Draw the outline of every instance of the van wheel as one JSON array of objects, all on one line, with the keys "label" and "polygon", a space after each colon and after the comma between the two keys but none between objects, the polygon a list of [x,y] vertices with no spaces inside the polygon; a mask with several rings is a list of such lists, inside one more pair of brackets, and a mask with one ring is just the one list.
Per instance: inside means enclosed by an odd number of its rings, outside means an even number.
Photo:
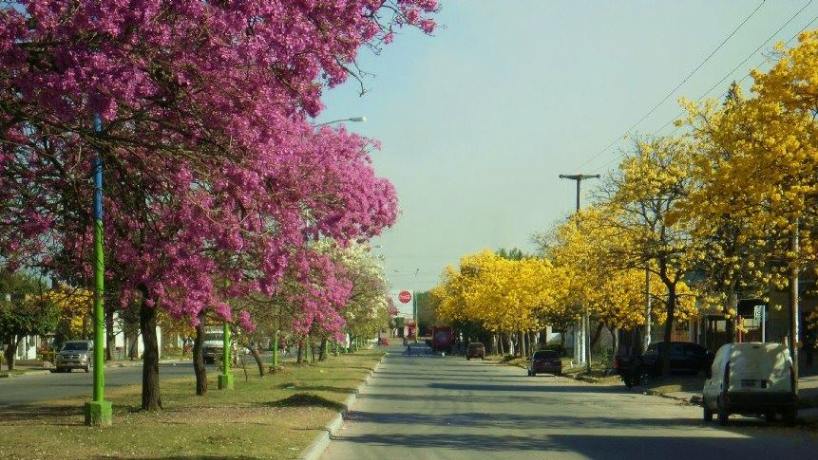
[{"label": "van wheel", "polygon": [[703,418],[704,422],[711,422],[713,418],[713,411],[707,407],[705,405],[703,408]]},{"label": "van wheel", "polygon": [[768,411],[764,413],[765,422],[770,423],[774,423],[776,419],[776,413],[773,411]]},{"label": "van wheel", "polygon": [[789,425],[794,425],[796,421],[797,415],[797,409],[793,408],[789,408],[784,410],[782,414],[784,422]]},{"label": "van wheel", "polygon": [[470,360],[472,358],[469,356],[467,356],[467,360]]},{"label": "van wheel", "polygon": [[648,385],[650,380],[650,375],[648,371],[642,371],[639,376],[639,380],[637,385],[641,386],[643,388],[647,388]]},{"label": "van wheel", "polygon": [[717,410],[717,414],[718,422],[720,426],[726,426],[728,423],[729,416],[729,412],[719,404],[719,406]]}]

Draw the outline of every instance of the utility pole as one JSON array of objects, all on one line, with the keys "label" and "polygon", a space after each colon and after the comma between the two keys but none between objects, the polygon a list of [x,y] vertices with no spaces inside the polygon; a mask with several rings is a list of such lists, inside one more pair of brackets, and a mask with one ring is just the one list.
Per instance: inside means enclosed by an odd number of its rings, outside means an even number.
[{"label": "utility pole", "polygon": [[[95,281],[93,327],[94,325],[93,376],[93,390],[92,401],[85,403],[85,424],[91,426],[109,426],[112,422],[112,406],[110,401],[105,401],[104,396],[105,381],[104,376],[105,327],[104,318],[104,252],[103,213],[103,161],[98,149],[94,157],[93,168],[94,187],[93,206],[94,230],[94,271]],[[102,130],[102,122],[99,115],[95,114],[93,122],[94,131],[98,135]]]},{"label": "utility pole", "polygon": [[[584,363],[589,372],[591,368],[591,354],[589,314],[586,306],[583,316],[578,325],[579,334],[575,333],[574,341],[575,345],[574,350],[575,358],[579,364]],[[583,180],[600,178],[599,174],[590,175],[588,174],[574,174],[568,175],[560,173],[559,178],[564,179],[574,180],[576,184],[576,202],[577,224],[579,226],[579,212],[581,208],[581,184]]]},{"label": "utility pole", "polygon": [[796,258],[792,262],[790,278],[790,325],[789,344],[793,365],[795,388],[795,393],[798,394],[799,364],[799,318],[800,314],[799,309],[799,278],[798,259],[800,250],[799,233],[799,222],[796,220],[791,238],[791,250]]},{"label": "utility pole", "polygon": [[650,274],[649,261],[645,266],[645,283],[646,305],[646,309],[645,316],[646,320],[645,327],[645,336],[643,339],[642,353],[646,352],[651,342],[651,317],[652,301],[650,291]]}]

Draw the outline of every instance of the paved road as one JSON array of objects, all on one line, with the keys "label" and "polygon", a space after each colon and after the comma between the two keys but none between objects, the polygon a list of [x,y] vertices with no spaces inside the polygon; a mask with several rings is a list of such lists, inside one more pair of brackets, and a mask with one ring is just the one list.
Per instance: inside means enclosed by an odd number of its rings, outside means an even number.
[{"label": "paved road", "polygon": [[[26,375],[12,378],[0,379],[0,406],[26,404],[46,400],[50,400],[86,394],[90,396],[92,389],[92,374],[76,370],[71,373],[57,373],[41,375]],[[106,369],[106,387],[112,388],[140,383],[142,369],[140,365],[135,367],[110,368]],[[160,378],[176,377],[186,375],[193,375],[192,364],[160,364]]]},{"label": "paved road", "polygon": [[769,426],[757,419],[739,419],[725,429],[701,422],[701,408],[681,404],[669,399],[630,393],[620,386],[597,386],[549,376],[526,377],[524,370],[455,357],[410,357],[391,353],[360,396],[341,432],[333,440],[322,458],[329,460],[357,460],[393,458],[432,459],[515,459],[648,458],[697,460],[735,458],[814,458],[818,449],[818,438],[805,428],[789,428],[779,425]]}]

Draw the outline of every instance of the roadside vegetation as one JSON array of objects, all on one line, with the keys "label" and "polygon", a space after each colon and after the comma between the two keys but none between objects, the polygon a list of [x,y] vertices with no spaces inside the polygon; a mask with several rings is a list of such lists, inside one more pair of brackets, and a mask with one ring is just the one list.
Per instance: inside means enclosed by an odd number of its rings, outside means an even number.
[{"label": "roadside vegetation", "polygon": [[[515,251],[486,251],[463,256],[458,266],[445,269],[440,284],[430,292],[439,321],[457,326],[467,340],[485,341],[493,352],[525,356],[545,344],[547,328],[563,334],[574,329],[582,317],[589,317],[592,349],[606,328],[613,339],[612,346],[601,350],[602,364],[612,367],[616,354],[638,355],[647,347],[648,324],[660,326],[664,343],[672,341],[675,325],[705,313],[724,317],[728,342],[747,330],[738,311],[739,299],[755,299],[777,311],[786,308],[791,321],[800,320],[798,278],[813,279],[818,265],[818,194],[818,155],[815,71],[818,67],[818,31],[802,33],[796,46],[788,49],[781,45],[775,48],[776,61],[768,71],[753,71],[749,93],[736,83],[729,86],[721,100],[681,101],[685,114],[676,123],[678,129],[666,137],[632,135],[633,143],[615,170],[601,180],[590,206],[535,236],[540,251],[531,255]],[[807,316],[807,344],[788,327],[791,353],[815,347],[816,315]],[[661,373],[670,374],[669,347],[661,348]],[[770,300],[773,292],[789,292],[789,300]],[[630,338],[623,348],[619,338]],[[566,344],[548,344],[563,349]]]},{"label": "roadside vegetation", "polygon": [[[162,381],[164,411],[158,414],[141,411],[140,389],[138,385],[110,390],[107,395],[113,403],[116,423],[108,428],[88,428],[84,423],[82,409],[83,397],[26,405],[0,408],[0,429],[3,433],[3,441],[0,445],[0,459],[65,458],[109,458],[200,457],[295,458],[313,439],[316,434],[343,406],[343,402],[362,382],[383,355],[377,350],[362,350],[355,353],[343,354],[323,362],[299,365],[290,361],[276,373],[260,377],[254,372],[237,373],[234,391],[212,391],[202,398],[193,395],[195,380],[193,376]],[[212,375],[210,385],[216,386]]]}]

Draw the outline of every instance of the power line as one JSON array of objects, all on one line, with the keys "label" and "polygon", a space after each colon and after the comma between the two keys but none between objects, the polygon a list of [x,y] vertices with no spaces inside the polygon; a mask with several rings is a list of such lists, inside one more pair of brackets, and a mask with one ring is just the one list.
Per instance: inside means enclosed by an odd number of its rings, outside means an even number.
[{"label": "power line", "polygon": [[629,133],[651,115],[655,112],[655,110],[663,104],[682,86],[706,64],[755,14],[761,7],[765,4],[766,0],[762,0],[760,4],[724,38],[710,54],[689,73],[657,103],[645,114],[636,122],[628,128],[622,136],[618,136],[604,148],[591,157],[579,166],[580,169],[589,164],[617,143],[623,137]]},{"label": "power line", "polygon": [[[809,6],[815,0],[809,0],[792,16],[743,60],[735,66],[717,82],[701,95],[696,101],[699,102],[708,96],[713,90],[719,86],[737,70],[754,56]],[[813,24],[818,18],[818,16],[815,16],[785,43],[790,43]],[[684,115],[685,111],[681,111],[675,116],[669,120],[653,133],[658,134],[679,118]],[[595,170],[601,171],[606,169],[613,163],[622,159],[618,156],[616,156]],[[752,75],[752,69],[737,82],[741,83],[747,78]],[[770,58],[766,58],[755,67],[770,61]],[[615,142],[605,149],[606,150],[616,143]],[[678,126],[671,134],[680,128]]]}]

